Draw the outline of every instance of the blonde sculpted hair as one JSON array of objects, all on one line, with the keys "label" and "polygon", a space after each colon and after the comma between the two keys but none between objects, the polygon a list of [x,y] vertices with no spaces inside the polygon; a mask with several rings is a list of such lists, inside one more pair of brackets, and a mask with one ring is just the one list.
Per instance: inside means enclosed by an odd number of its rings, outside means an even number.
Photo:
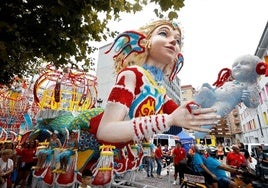
[{"label": "blonde sculpted hair", "polygon": [[[148,54],[148,49],[150,48],[150,44],[151,34],[159,27],[163,25],[167,25],[171,27],[179,32],[181,39],[182,35],[181,30],[178,25],[178,24],[172,21],[168,20],[158,20],[150,23],[146,25],[141,27],[135,31],[131,32],[137,33],[141,35],[141,39],[138,44],[145,50],[141,50],[143,51],[130,53],[128,52],[133,50],[130,44],[127,49],[126,47],[123,51],[114,56],[114,64],[115,72],[117,73],[127,66],[136,65],[142,66],[146,61]],[[165,67],[164,72],[165,76],[170,77],[170,76],[174,70],[174,65],[178,62],[178,58],[176,58],[170,63]],[[116,43],[122,43],[122,40],[118,41],[115,41],[113,45]],[[125,39],[129,40],[130,39],[126,37]]]}]

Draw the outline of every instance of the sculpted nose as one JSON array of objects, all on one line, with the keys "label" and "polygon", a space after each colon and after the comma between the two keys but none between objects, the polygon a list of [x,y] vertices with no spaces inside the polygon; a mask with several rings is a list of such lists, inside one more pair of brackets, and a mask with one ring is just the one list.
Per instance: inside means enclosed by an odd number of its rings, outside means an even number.
[{"label": "sculpted nose", "polygon": [[174,38],[172,38],[170,42],[171,43],[169,44],[176,45],[176,39]]}]

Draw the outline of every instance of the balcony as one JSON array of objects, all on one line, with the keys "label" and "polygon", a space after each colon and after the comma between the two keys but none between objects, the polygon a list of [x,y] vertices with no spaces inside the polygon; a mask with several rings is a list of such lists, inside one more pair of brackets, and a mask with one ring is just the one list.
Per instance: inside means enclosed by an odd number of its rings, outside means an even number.
[{"label": "balcony", "polygon": [[242,133],[242,129],[240,128],[236,128],[232,130],[232,134],[238,134]]},{"label": "balcony", "polygon": [[235,126],[236,125],[240,125],[240,119],[239,118],[235,118],[234,121]]}]

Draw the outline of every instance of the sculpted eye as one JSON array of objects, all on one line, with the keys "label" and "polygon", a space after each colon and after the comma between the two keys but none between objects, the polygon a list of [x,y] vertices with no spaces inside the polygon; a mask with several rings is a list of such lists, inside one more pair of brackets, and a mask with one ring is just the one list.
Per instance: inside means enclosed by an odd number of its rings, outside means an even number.
[{"label": "sculpted eye", "polygon": [[177,39],[176,42],[178,45],[181,45],[181,40],[179,39]]},{"label": "sculpted eye", "polygon": [[160,37],[161,36],[163,36],[167,37],[167,33],[164,31],[163,31],[159,32]]}]

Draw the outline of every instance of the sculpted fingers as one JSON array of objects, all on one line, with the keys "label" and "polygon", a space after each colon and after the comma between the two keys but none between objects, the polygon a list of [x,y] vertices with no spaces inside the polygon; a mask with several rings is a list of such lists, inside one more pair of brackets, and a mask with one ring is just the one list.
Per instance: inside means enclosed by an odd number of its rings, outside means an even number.
[{"label": "sculpted fingers", "polygon": [[212,131],[211,130],[199,127],[200,126],[181,126],[184,128],[190,130],[202,132],[208,133]]},{"label": "sculpted fingers", "polygon": [[211,114],[216,114],[217,112],[217,110],[213,108],[198,108],[193,110],[192,109],[192,114],[197,115],[204,114],[213,113]]},{"label": "sculpted fingers", "polygon": [[194,115],[192,121],[195,125],[212,124],[216,124],[221,120],[221,116],[218,115],[214,113],[210,114],[208,114]]}]

